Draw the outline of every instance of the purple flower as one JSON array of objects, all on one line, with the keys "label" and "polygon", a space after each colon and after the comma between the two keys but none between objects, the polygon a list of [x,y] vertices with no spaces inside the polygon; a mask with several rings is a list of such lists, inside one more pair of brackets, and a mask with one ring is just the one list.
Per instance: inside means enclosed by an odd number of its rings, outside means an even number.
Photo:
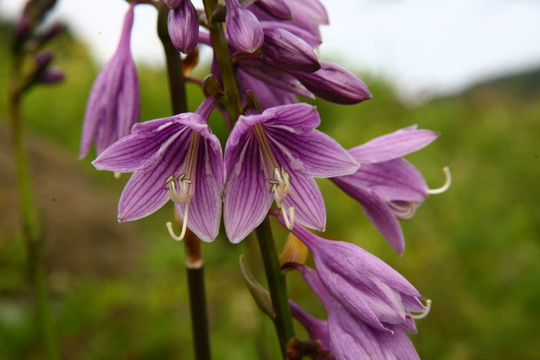
[{"label": "purple flower", "polygon": [[207,98],[195,113],[182,113],[172,117],[159,119],[138,124],[133,127],[132,134],[121,139],[101,153],[93,163],[97,169],[119,172],[134,172],[123,191],[118,205],[118,221],[135,220],[149,215],[159,209],[170,199],[174,202],[176,209],[183,220],[184,226],[180,239],[184,234],[186,225],[203,241],[211,241],[218,235],[221,212],[221,190],[223,183],[223,164],[221,146],[216,136],[211,133],[207,120],[216,103],[213,98]]},{"label": "purple flower", "polygon": [[362,166],[353,174],[330,179],[351,196],[359,201],[367,216],[398,253],[404,253],[404,237],[398,219],[406,220],[412,217],[416,209],[426,198],[429,191],[424,179],[417,169],[400,157],[422,148],[435,140],[438,134],[428,130],[419,130],[413,126],[379,137],[348,151]]},{"label": "purple flower", "polygon": [[296,226],[291,230],[312,252],[317,271],[318,277],[330,295],[355,317],[376,329],[382,331],[392,330],[387,325],[397,325],[404,326],[409,330],[414,330],[410,323],[411,316],[410,311],[421,312],[427,310],[419,300],[422,296],[405,278],[377,257],[357,246],[347,242],[327,240],[313,234],[301,226]]},{"label": "purple flower", "polygon": [[96,153],[99,154],[117,140],[129,134],[132,126],[139,121],[140,112],[139,85],[135,67],[130,52],[130,37],[134,14],[133,9],[136,3],[132,3],[125,17],[118,48],[113,56],[100,72],[97,77],[91,90],[86,109],[83,127],[79,158],[83,158],[88,152],[93,142],[95,141]]},{"label": "purple flower", "polygon": [[250,10],[246,9],[239,4],[238,0],[226,0],[227,11],[226,20],[226,28],[230,43],[239,51],[252,53],[259,49],[263,45],[264,36],[262,28],[257,18]]},{"label": "purple flower", "polygon": [[194,50],[198,44],[199,32],[199,24],[197,12],[190,0],[184,0],[176,7],[170,9],[167,22],[169,35],[174,46],[180,51],[184,53],[188,53]]},{"label": "purple flower", "polygon": [[376,329],[359,319],[344,306],[339,299],[329,292],[319,275],[317,271],[301,265],[297,265],[307,282],[321,300],[328,313],[328,331],[330,347],[333,355],[337,360],[380,359],[401,359],[414,360],[419,358],[414,346],[405,332],[415,332],[414,319],[408,317],[408,324],[398,325],[386,324],[384,330]]},{"label": "purple flower", "polygon": [[230,241],[237,244],[262,222],[274,200],[291,226],[295,219],[306,226],[324,230],[326,219],[323,198],[313,177],[328,177],[334,174],[349,174],[357,170],[358,165],[336,141],[315,129],[321,122],[315,107],[307,104],[293,104],[268,108],[261,114],[240,116],[227,141],[225,153],[226,184],[224,191],[224,216],[225,228]]}]

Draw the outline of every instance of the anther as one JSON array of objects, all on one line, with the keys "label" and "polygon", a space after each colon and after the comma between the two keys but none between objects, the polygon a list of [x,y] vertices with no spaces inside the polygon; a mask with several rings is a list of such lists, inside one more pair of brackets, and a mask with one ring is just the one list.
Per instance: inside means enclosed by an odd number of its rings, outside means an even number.
[{"label": "anther", "polygon": [[427,194],[432,194],[430,195],[436,194],[440,194],[444,192],[450,187],[452,179],[449,167],[445,167],[444,166],[443,171],[445,174],[446,180],[445,178],[445,183],[439,188],[433,189],[429,189],[427,190]]},{"label": "anther", "polygon": [[431,309],[432,300],[428,299],[426,301],[426,308],[422,313],[416,314],[411,314],[411,317],[416,320],[422,319],[426,317],[429,313]]}]

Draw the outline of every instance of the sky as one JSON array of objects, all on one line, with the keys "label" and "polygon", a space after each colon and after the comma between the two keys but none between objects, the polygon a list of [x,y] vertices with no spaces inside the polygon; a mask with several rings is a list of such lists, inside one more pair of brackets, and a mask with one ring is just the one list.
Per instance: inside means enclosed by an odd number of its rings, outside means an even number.
[{"label": "sky", "polygon": [[[323,43],[320,49],[320,56],[338,63],[353,71],[372,74],[381,77],[392,84],[403,98],[428,98],[434,95],[457,92],[477,82],[492,78],[534,69],[540,66],[540,0],[321,0],[326,7],[330,18],[330,25],[322,27]],[[69,23],[75,33],[90,46],[92,53],[98,62],[105,62],[115,50],[127,4],[121,0],[59,0],[50,20],[60,20]],[[163,65],[162,50],[155,31],[156,11],[149,5],[136,6],[134,31],[132,37],[132,49],[136,62],[156,66]],[[25,0],[0,0],[0,15],[4,18],[15,18],[22,8]]]}]

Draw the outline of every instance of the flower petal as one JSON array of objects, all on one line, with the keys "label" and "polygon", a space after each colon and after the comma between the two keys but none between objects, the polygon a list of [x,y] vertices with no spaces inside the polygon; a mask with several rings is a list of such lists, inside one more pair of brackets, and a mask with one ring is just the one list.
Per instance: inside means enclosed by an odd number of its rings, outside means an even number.
[{"label": "flower petal", "polygon": [[273,200],[270,190],[271,186],[266,180],[257,142],[253,135],[247,134],[242,140],[242,146],[230,145],[228,140],[225,155],[225,163],[227,171],[227,181],[224,192],[224,220],[227,236],[232,243],[239,243],[264,220]]},{"label": "flower petal", "polygon": [[435,140],[439,134],[429,130],[417,130],[415,125],[407,128],[401,129],[389,134],[378,137],[362,145],[356,147],[349,150],[350,154],[359,162],[381,162],[401,157],[418,150],[426,146]]},{"label": "flower petal", "polygon": [[310,228],[324,231],[326,224],[326,211],[323,197],[317,184],[313,178],[299,173],[293,173],[290,183],[292,190],[292,194],[288,195],[284,202],[285,210],[292,206],[295,212],[295,221]]},{"label": "flower petal", "polygon": [[363,209],[367,216],[375,226],[398,253],[402,254],[405,246],[403,233],[400,225],[394,214],[389,207],[388,204],[373,192],[363,188],[354,185],[349,182],[344,180],[344,177],[330,179],[349,195],[359,201]]}]

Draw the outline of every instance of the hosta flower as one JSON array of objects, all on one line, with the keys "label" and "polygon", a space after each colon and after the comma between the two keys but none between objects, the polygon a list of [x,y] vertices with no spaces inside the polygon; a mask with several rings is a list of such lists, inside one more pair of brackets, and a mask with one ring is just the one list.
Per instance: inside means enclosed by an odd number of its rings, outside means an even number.
[{"label": "hosta flower", "polygon": [[83,158],[88,152],[93,142],[95,141],[96,153],[99,154],[117,140],[129,134],[132,126],[139,121],[140,111],[139,84],[135,67],[130,51],[130,36],[133,23],[135,3],[132,3],[125,17],[118,48],[113,56],[100,72],[97,77],[91,90],[85,113],[79,157]]},{"label": "hosta flower", "polygon": [[404,359],[411,360],[420,359],[406,332],[415,332],[414,320],[410,319],[409,324],[403,325],[386,324],[384,330],[377,329],[359,319],[345,307],[334,295],[329,292],[319,277],[318,272],[300,264],[298,268],[303,274],[304,278],[321,300],[328,313],[328,333],[330,346],[332,354],[337,360],[380,359]]},{"label": "hosta flower", "polygon": [[154,120],[135,125],[130,135],[121,139],[101,153],[93,163],[97,169],[119,172],[134,172],[123,191],[118,205],[118,221],[135,220],[149,215],[164,205],[168,200],[172,200],[184,224],[181,239],[185,231],[185,226],[189,227],[198,237],[205,241],[211,241],[216,237],[219,230],[221,211],[221,190],[223,183],[223,164],[221,146],[216,136],[212,134],[207,122],[208,117],[215,106],[215,99],[207,98],[195,113],[183,113],[171,117]]},{"label": "hosta flower", "polygon": [[225,152],[226,183],[224,191],[224,219],[226,232],[231,242],[236,243],[242,240],[264,219],[273,201],[282,212],[290,227],[295,219],[306,226],[319,229],[325,229],[326,214],[321,193],[313,177],[328,177],[334,174],[350,174],[359,167],[349,154],[333,139],[315,129],[321,121],[315,107],[307,104],[291,104],[266,109],[262,114],[240,116],[227,141]]},{"label": "hosta flower", "polygon": [[417,169],[401,157],[422,148],[435,140],[438,134],[428,130],[419,130],[413,126],[379,137],[348,151],[361,165],[356,173],[331,179],[348,194],[359,201],[367,216],[398,253],[404,253],[404,237],[398,219],[406,220],[412,217],[416,209],[426,198],[429,193],[439,192],[445,189],[449,183],[439,190],[433,191],[429,190],[423,177]]},{"label": "hosta flower", "polygon": [[[291,230],[312,252],[316,268],[317,277],[324,286],[330,297],[334,299],[349,313],[357,319],[380,331],[391,331],[393,325],[401,326],[410,331],[415,331],[414,322],[410,312],[424,312],[427,308],[418,300],[423,296],[405,278],[380,259],[361,248],[351,243],[324,239],[297,225]],[[299,268],[306,275],[304,266]],[[311,285],[309,277],[305,280]]]}]

